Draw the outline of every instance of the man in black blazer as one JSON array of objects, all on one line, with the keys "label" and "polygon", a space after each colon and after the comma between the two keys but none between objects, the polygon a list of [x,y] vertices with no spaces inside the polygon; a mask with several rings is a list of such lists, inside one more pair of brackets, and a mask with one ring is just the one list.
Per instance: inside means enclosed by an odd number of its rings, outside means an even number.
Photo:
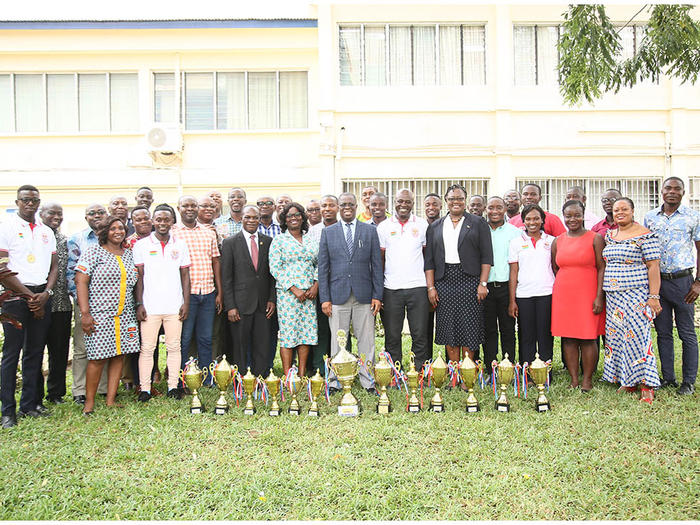
[{"label": "man in black blazer", "polygon": [[[224,240],[222,246],[222,276],[225,307],[229,321],[233,343],[232,364],[236,364],[243,375],[248,365],[254,375],[267,375],[270,358],[270,339],[271,333],[270,318],[274,314],[276,301],[275,282],[269,270],[269,250],[272,238],[258,232],[260,213],[256,206],[246,206],[243,210],[242,231]],[[252,363],[247,363],[246,352],[252,346]]]}]

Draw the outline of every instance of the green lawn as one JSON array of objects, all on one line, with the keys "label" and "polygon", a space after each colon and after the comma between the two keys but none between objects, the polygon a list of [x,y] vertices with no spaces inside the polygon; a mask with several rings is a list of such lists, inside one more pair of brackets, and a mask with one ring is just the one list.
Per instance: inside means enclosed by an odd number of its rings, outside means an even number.
[{"label": "green lawn", "polygon": [[[323,418],[268,417],[262,409],[253,417],[244,417],[240,408],[225,416],[188,414],[189,398],[180,402],[158,397],[143,407],[128,392],[119,395],[126,408],[108,410],[101,399],[92,418],[86,420],[73,402],[58,406],[50,418],[22,422],[12,430],[0,432],[0,466],[5,482],[0,485],[0,519],[210,519],[377,519],[628,519],[643,520],[700,518],[700,433],[697,396],[678,397],[672,390],[660,391],[652,408],[639,402],[636,396],[616,393],[612,385],[596,382],[591,394],[567,390],[568,374],[560,368],[557,346],[554,383],[549,394],[552,412],[536,414],[532,391],[526,400],[512,399],[513,411],[508,414],[494,412],[492,391],[476,389],[483,410],[477,414],[464,413],[465,394],[459,391],[446,392],[446,413],[405,414],[405,396],[394,390],[389,394],[396,410],[387,417],[372,412],[376,399],[356,387],[365,412],[357,419],[342,419],[335,415],[339,394],[331,398],[334,405],[321,404]],[[217,392],[206,390],[202,401],[211,410]],[[680,378],[680,351],[678,347],[677,366]]]}]

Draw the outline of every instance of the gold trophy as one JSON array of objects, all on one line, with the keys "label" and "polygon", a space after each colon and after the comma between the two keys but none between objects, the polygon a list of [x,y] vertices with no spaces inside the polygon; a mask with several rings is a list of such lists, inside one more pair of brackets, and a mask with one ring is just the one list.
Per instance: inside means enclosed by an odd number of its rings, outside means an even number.
[{"label": "gold trophy", "polygon": [[244,410],[244,415],[251,415],[255,414],[255,408],[253,402],[252,395],[255,388],[257,378],[251,373],[250,367],[248,367],[246,374],[242,377],[243,387],[244,392],[247,394],[247,399],[246,404]]},{"label": "gold trophy", "polygon": [[374,375],[376,383],[380,388],[380,397],[376,409],[378,414],[388,414],[391,410],[391,403],[387,393],[387,386],[391,383],[392,373],[392,366],[387,360],[385,351],[380,353],[379,361],[373,367],[371,362],[367,363],[368,368]]},{"label": "gold trophy", "polygon": [[346,350],[347,337],[344,330],[338,330],[337,335],[337,340],[340,350],[330,362],[332,369],[336,375],[338,380],[342,384],[344,393],[338,408],[338,414],[342,416],[354,417],[359,415],[358,399],[351,393],[351,387],[358,372],[358,362],[357,358]]},{"label": "gold trophy", "polygon": [[500,383],[501,392],[499,397],[495,403],[496,410],[500,412],[510,412],[511,408],[509,401],[507,400],[506,393],[507,389],[510,385],[514,378],[515,368],[513,363],[508,358],[508,353],[506,353],[503,360],[498,365],[498,379]]},{"label": "gold trophy", "polygon": [[280,407],[278,403],[277,397],[279,393],[280,386],[279,379],[274,373],[272,369],[270,369],[270,373],[266,379],[264,380],[270,395],[272,399],[271,407],[269,411],[269,416],[280,416]]},{"label": "gold trophy", "polygon": [[[409,370],[406,374],[407,382],[410,389],[410,394],[407,411],[410,413],[419,413],[421,409],[417,394],[417,390],[419,383],[419,374],[416,370],[415,365],[415,355],[411,352],[410,359],[410,365]],[[397,370],[400,368],[400,364],[397,360],[396,364]]]},{"label": "gold trophy", "polygon": [[209,367],[209,372],[213,377],[216,384],[220,391],[220,395],[216,403],[214,413],[217,415],[222,415],[229,411],[229,405],[225,397],[225,393],[231,384],[232,380],[232,369],[226,358],[225,353],[219,363],[212,362]]},{"label": "gold trophy", "polygon": [[297,394],[302,383],[302,381],[296,373],[296,369],[292,368],[288,374],[287,384],[290,391],[292,397],[289,409],[289,414],[298,416],[300,413],[300,406],[297,398]]},{"label": "gold trophy", "polygon": [[474,394],[473,387],[478,374],[478,368],[477,366],[467,353],[461,363],[459,369],[460,376],[468,390],[468,396],[466,406],[466,413],[474,413],[480,411],[478,401]]},{"label": "gold trophy", "polygon": [[539,353],[536,353],[534,360],[529,367],[529,372],[530,376],[535,383],[538,389],[538,396],[536,402],[535,407],[538,412],[545,412],[551,409],[550,403],[545,394],[545,385],[551,365],[548,365],[539,358]]},{"label": "gold trophy", "polygon": [[321,392],[324,386],[325,382],[324,378],[320,374],[319,368],[316,373],[310,380],[311,388],[311,404],[308,411],[308,416],[315,417],[319,417],[319,409],[317,399]]},{"label": "gold trophy", "polygon": [[432,382],[435,388],[435,393],[430,402],[430,410],[433,412],[444,412],[444,401],[442,397],[440,389],[444,384],[447,372],[447,365],[441,355],[439,355],[432,364]]},{"label": "gold trophy", "polygon": [[200,414],[205,411],[204,407],[198,395],[198,389],[200,389],[208,372],[207,368],[200,369],[197,365],[196,360],[193,360],[185,366],[185,370],[180,370],[180,377],[184,382],[187,387],[192,393],[193,397],[190,406],[190,414]]}]

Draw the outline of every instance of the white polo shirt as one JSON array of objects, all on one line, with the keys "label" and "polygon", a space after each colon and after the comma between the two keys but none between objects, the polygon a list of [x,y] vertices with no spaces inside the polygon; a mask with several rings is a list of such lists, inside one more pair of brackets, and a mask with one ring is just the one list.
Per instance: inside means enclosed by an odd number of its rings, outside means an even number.
[{"label": "white polo shirt", "polygon": [[189,252],[185,241],[177,238],[171,230],[169,241],[163,245],[154,232],[147,237],[136,242],[133,248],[133,257],[135,265],[143,267],[144,279],[143,304],[147,314],[160,315],[177,314],[183,303],[183,298],[180,269],[190,266]]},{"label": "white polo shirt", "polygon": [[380,248],[385,250],[384,288],[392,290],[426,287],[426,280],[424,270],[423,248],[426,244],[426,232],[428,225],[426,220],[411,214],[406,223],[401,224],[395,216],[388,217],[377,226]]},{"label": "white polo shirt", "polygon": [[544,233],[534,246],[531,238],[523,231],[521,235],[511,240],[509,250],[508,263],[519,263],[518,281],[516,291],[516,298],[527,298],[551,295],[554,281],[554,276],[551,266],[551,247],[555,237]]},{"label": "white polo shirt", "polygon": [[54,233],[49,227],[38,221],[33,226],[15,213],[10,219],[0,225],[0,250],[7,251],[9,256],[8,268],[17,273],[18,280],[24,285],[35,286],[46,284],[50,269],[52,256],[56,251],[56,242]]}]

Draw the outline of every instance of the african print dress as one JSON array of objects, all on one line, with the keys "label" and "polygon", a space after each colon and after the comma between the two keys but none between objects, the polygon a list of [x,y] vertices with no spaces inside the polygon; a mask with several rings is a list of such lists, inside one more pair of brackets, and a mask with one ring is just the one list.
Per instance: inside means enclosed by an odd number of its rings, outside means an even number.
[{"label": "african print dress", "polygon": [[293,286],[303,290],[310,288],[318,278],[318,255],[319,243],[306,233],[303,237],[301,244],[288,232],[276,235],[271,244],[269,257],[270,273],[276,278],[277,298],[277,312],[279,323],[279,343],[282,348],[293,348],[299,345],[316,345],[318,340],[317,322],[315,300],[308,299],[300,303],[289,288]]},{"label": "african print dress", "polygon": [[651,339],[652,312],[646,303],[649,295],[648,273],[645,261],[660,259],[660,247],[657,236],[651,233],[619,241],[613,239],[609,231],[605,237],[606,245],[602,253],[606,263],[603,288],[606,293],[606,328],[605,353],[603,379],[624,386],[635,386],[641,383],[651,387],[660,385]]},{"label": "african print dress", "polygon": [[88,360],[106,359],[119,355],[139,352],[140,348],[138,327],[134,306],[133,291],[138,276],[131,250],[126,249],[122,256],[115,255],[98,245],[92,245],[81,256],[75,270],[90,276],[89,291],[89,304],[90,312],[95,322],[95,330],[93,334],[84,336]]}]

